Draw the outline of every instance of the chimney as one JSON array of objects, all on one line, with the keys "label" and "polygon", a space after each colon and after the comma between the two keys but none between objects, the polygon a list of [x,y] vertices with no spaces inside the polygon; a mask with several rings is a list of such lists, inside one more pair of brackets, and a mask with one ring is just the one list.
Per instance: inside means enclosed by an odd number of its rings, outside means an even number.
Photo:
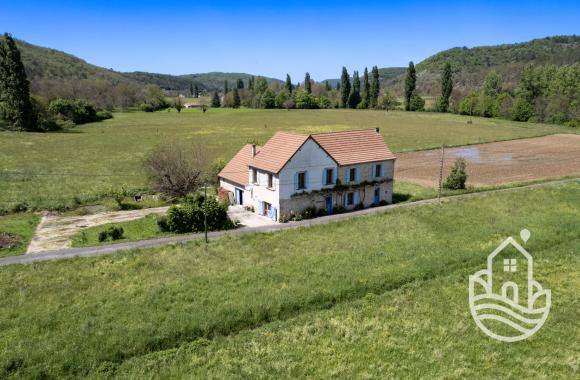
[{"label": "chimney", "polygon": [[376,127],[375,130],[376,133],[380,133],[380,128],[378,127]]},{"label": "chimney", "polygon": [[252,144],[252,157],[255,157],[256,155],[256,144]]}]

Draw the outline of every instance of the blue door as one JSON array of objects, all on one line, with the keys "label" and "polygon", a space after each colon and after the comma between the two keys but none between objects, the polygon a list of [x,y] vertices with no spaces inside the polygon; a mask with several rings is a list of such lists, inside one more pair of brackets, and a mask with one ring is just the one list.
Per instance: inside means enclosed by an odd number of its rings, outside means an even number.
[{"label": "blue door", "polygon": [[326,211],[328,215],[332,214],[332,209],[333,205],[332,204],[333,199],[332,195],[328,195],[325,200],[326,210]]},{"label": "blue door", "polygon": [[378,206],[380,201],[380,188],[375,188],[374,193],[374,206]]}]

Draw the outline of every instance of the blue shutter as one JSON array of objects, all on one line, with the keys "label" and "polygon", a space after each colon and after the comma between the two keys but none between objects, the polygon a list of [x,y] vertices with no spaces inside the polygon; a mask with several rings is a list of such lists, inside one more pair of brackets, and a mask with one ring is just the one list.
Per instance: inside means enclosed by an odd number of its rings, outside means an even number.
[{"label": "blue shutter", "polygon": [[384,164],[382,164],[381,163],[380,172],[381,177],[384,177]]},{"label": "blue shutter", "polygon": [[321,187],[325,186],[326,182],[326,170],[328,169],[323,169],[322,172],[322,176]]},{"label": "blue shutter", "polygon": [[372,173],[371,172],[371,177],[374,178],[376,177],[376,166],[374,163],[371,167]]},{"label": "blue shutter", "polygon": [[360,170],[359,168],[355,168],[355,181],[358,182],[360,181]]},{"label": "blue shutter", "polygon": [[358,205],[359,201],[358,203],[358,191],[355,191],[354,194],[354,203],[353,201],[355,208],[357,204]]},{"label": "blue shutter", "polygon": [[258,201],[258,213],[259,215],[263,215],[264,210],[263,206],[263,202],[259,200]]},{"label": "blue shutter", "polygon": [[309,189],[309,178],[308,171],[306,171],[304,172],[305,180],[305,189]]},{"label": "blue shutter", "polygon": [[294,188],[296,192],[298,189],[298,173],[295,173],[294,176]]},{"label": "blue shutter", "polygon": [[333,178],[333,184],[336,184],[337,180],[337,174],[338,168],[334,169],[334,168],[332,169],[333,173],[332,180]]},{"label": "blue shutter", "polygon": [[277,221],[277,209],[274,207],[272,207],[271,210],[271,218],[273,221]]},{"label": "blue shutter", "polygon": [[344,182],[347,183],[349,182],[349,169],[347,168],[343,169],[345,170],[344,177]]}]

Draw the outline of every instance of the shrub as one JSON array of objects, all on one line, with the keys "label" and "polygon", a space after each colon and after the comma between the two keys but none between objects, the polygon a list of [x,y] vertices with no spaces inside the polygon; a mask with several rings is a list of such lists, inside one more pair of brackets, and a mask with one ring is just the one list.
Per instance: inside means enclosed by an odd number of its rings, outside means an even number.
[{"label": "shrub", "polygon": [[312,206],[310,206],[303,210],[302,214],[301,212],[302,219],[311,219],[317,216],[317,211],[316,207]]},{"label": "shrub", "polygon": [[443,185],[444,188],[452,190],[465,189],[465,185],[467,177],[466,170],[466,163],[464,159],[460,157],[456,159],[452,167],[451,171],[449,175],[446,179]]},{"label": "shrub", "polygon": [[106,231],[100,231],[98,235],[98,240],[99,242],[103,242],[107,240],[108,238],[108,232]]},{"label": "shrub", "polygon": [[341,214],[345,212],[347,210],[341,205],[334,205],[333,208],[333,213],[336,214]]},{"label": "shrub", "polygon": [[112,240],[118,240],[123,238],[124,230],[122,227],[115,226],[111,226],[108,231],[108,235],[110,236]]},{"label": "shrub", "polygon": [[410,111],[423,111],[425,106],[425,100],[421,97],[417,95],[413,95],[411,98],[409,105],[410,109]]},{"label": "shrub", "polygon": [[157,225],[160,232],[166,232],[170,231],[168,220],[167,216],[158,216],[157,219]]},{"label": "shrub", "polygon": [[104,110],[99,110],[101,111],[97,111],[97,118],[100,120],[104,120],[113,118],[113,114],[111,112]]},{"label": "shrub", "polygon": [[97,115],[97,111],[93,105],[82,99],[69,99],[57,98],[49,103],[48,110],[53,114],[65,120],[71,121],[75,124],[82,124],[91,122],[100,121]]},{"label": "shrub", "polygon": [[364,204],[362,202],[358,202],[360,203],[356,204],[354,209],[356,210],[360,210],[364,209]]},{"label": "shrub", "polygon": [[208,231],[231,229],[234,225],[227,213],[227,203],[218,202],[214,197],[209,197],[204,201],[203,196],[195,195],[197,196],[187,198],[181,206],[173,206],[169,209],[167,217],[167,224],[170,231],[181,233],[204,231],[204,214],[207,218],[207,225]]}]

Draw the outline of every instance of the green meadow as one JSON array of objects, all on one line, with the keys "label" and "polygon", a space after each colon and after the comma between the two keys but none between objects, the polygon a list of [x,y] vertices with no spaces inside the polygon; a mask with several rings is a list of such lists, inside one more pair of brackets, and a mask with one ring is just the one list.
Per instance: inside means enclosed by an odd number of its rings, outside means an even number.
[{"label": "green meadow", "polygon": [[459,145],[520,138],[557,133],[578,133],[574,129],[546,124],[521,123],[496,119],[474,118],[472,124],[468,124],[469,117],[448,114],[345,110],[301,110],[209,109],[205,114],[200,110],[166,111],[154,113],[115,113],[113,119],[81,126],[61,133],[34,133],[0,132],[0,210],[11,210],[18,206],[61,210],[102,199],[114,190],[124,187],[129,190],[148,188],[141,163],[148,151],[160,142],[178,140],[199,144],[205,147],[213,158],[230,159],[245,142],[263,143],[278,130],[308,133],[379,127],[389,147],[396,152],[432,148],[442,144]]},{"label": "green meadow", "polygon": [[[96,257],[0,267],[0,378],[174,378],[181,377],[212,378],[320,377],[419,378],[505,377],[510,378],[578,378],[579,327],[577,319],[580,264],[576,250],[580,244],[580,183],[573,183],[494,194],[436,205],[399,209],[322,226],[217,239],[206,245],[201,242]],[[536,279],[553,293],[553,308],[546,324],[531,340],[513,344],[495,342],[480,332],[470,318],[467,297],[467,276],[484,267],[487,255],[507,236],[516,236],[524,226],[533,233],[525,247],[534,255]]]}]

